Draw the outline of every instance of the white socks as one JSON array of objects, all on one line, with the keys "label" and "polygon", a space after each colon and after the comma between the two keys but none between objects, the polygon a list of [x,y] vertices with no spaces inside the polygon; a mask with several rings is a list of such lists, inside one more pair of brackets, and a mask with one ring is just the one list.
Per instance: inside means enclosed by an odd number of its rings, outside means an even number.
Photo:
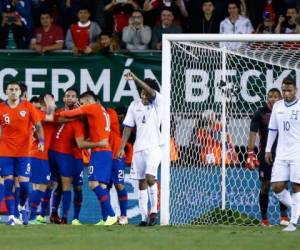
[{"label": "white socks", "polygon": [[290,192],[286,189],[285,189],[279,193],[274,193],[275,195],[281,203],[290,208],[292,205],[292,198]]},{"label": "white socks", "polygon": [[157,213],[158,196],[158,190],[157,183],[153,184],[153,185],[148,187],[149,191],[149,195],[151,207],[150,213]]},{"label": "white socks", "polygon": [[297,224],[300,214],[300,192],[296,192],[298,193],[293,193],[292,195],[292,199],[291,214],[291,218],[290,222],[294,224]]},{"label": "white socks", "polygon": [[146,189],[144,190],[139,190],[139,200],[138,198],[140,213],[141,213],[142,221],[147,221],[148,213],[148,190]]}]

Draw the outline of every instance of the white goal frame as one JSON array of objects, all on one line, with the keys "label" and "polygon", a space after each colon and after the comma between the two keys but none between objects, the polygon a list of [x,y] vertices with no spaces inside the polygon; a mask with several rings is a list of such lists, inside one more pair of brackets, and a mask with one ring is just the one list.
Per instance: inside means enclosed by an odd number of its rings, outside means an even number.
[{"label": "white goal frame", "polygon": [[[161,174],[161,199],[160,222],[161,225],[170,225],[170,106],[171,102],[170,97],[171,85],[170,87],[171,79],[171,41],[192,42],[192,41],[207,42],[300,42],[300,34],[163,34],[162,53],[162,87],[161,91],[164,98],[163,110],[162,133],[162,137],[164,144],[162,151]],[[225,179],[226,175],[225,166],[225,130],[226,116],[225,111],[226,103],[225,98],[222,98],[222,130],[222,185],[222,209],[225,209],[225,201],[226,187]],[[231,52],[224,49],[222,49],[222,71],[226,71],[226,52]],[[224,80],[226,74],[222,74],[222,79]]]}]

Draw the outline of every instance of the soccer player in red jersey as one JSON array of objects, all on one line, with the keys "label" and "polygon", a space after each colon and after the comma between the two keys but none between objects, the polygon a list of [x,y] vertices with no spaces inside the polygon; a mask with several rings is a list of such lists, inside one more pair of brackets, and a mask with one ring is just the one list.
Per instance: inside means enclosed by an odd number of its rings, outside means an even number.
[{"label": "soccer player in red jersey", "polygon": [[122,140],[119,123],[118,116],[115,110],[110,108],[111,109],[107,109],[107,113],[109,114],[110,118],[110,126],[111,130],[109,138],[109,142],[112,149],[113,160],[112,161],[112,181],[116,189],[118,197],[120,209],[121,213],[119,219],[119,224],[122,225],[128,224],[127,213],[127,209],[128,197],[124,182],[125,176],[125,169],[126,165],[125,160],[125,156],[119,159],[117,156],[118,151],[121,146]]},{"label": "soccer player in red jersey", "polygon": [[80,100],[81,106],[73,110],[60,112],[60,115],[64,117],[75,117],[84,116],[87,118],[89,127],[89,138],[91,142],[99,142],[106,143],[105,146],[93,148],[91,154],[89,176],[89,185],[96,195],[100,202],[101,208],[104,213],[101,214],[107,217],[105,221],[105,217],[95,225],[102,225],[109,226],[114,224],[117,222],[117,218],[111,206],[108,187],[111,181],[112,167],[112,152],[109,144],[110,124],[109,116],[103,106],[97,102],[97,98],[93,92],[87,91],[80,96]]},{"label": "soccer player in red jersey", "polygon": [[31,181],[33,185],[33,190],[30,196],[30,203],[29,201],[30,209],[30,213],[29,224],[41,224],[36,218],[37,209],[46,190],[50,179],[50,172],[48,158],[48,152],[50,145],[52,135],[54,131],[54,127],[52,122],[54,118],[55,102],[52,95],[48,94],[44,95],[41,95],[39,99],[40,106],[40,110],[37,110],[39,117],[42,122],[42,125],[44,129],[45,140],[44,151],[39,153],[37,142],[35,136],[32,144],[31,157]]},{"label": "soccer player in red jersey", "polygon": [[29,193],[29,187],[30,167],[29,154],[32,138],[32,125],[34,125],[38,136],[38,150],[42,152],[44,149],[44,134],[42,126],[36,111],[32,104],[27,101],[20,101],[21,91],[18,81],[11,81],[6,88],[7,101],[0,104],[0,119],[2,133],[0,143],[0,166],[1,174],[4,178],[4,195],[9,215],[7,224],[12,226],[16,224],[16,219],[14,215],[14,208],[15,202],[13,194],[14,175],[17,177],[20,184],[20,205],[22,209],[21,213],[23,218],[23,223],[27,224],[27,211],[25,210],[25,206]]}]

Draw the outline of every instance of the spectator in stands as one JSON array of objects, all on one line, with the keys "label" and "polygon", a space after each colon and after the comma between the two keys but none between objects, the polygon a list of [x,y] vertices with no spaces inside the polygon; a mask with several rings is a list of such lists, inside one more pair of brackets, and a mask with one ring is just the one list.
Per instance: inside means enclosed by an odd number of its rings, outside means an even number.
[{"label": "spectator in stands", "polygon": [[129,25],[124,28],[123,30],[122,39],[125,44],[126,42],[126,49],[129,50],[144,50],[148,48],[148,44],[150,43],[151,39],[151,28],[148,26],[144,25],[144,23],[143,16],[141,11],[135,10],[132,14],[129,20]]},{"label": "spectator in stands", "polygon": [[193,15],[191,23],[191,32],[194,33],[219,33],[219,30],[220,20],[215,16],[214,12],[215,8],[214,5],[213,0],[203,0],[202,3],[202,12],[201,16],[197,15]]},{"label": "spectator in stands", "polygon": [[299,34],[300,32],[300,27],[298,22],[299,18],[299,10],[294,6],[289,6],[287,9],[286,14],[285,16],[281,15],[280,16],[278,20],[278,23],[275,29],[275,33],[280,34],[278,33],[283,33],[288,34],[295,33]]},{"label": "spectator in stands", "polygon": [[90,50],[88,53],[96,53],[100,52],[100,53],[104,54],[118,50],[120,50],[120,46],[117,38],[109,33],[107,32],[102,32],[99,36],[96,42],[91,45]]},{"label": "spectator in stands", "polygon": [[[52,13],[54,13],[55,6],[56,6],[55,4],[57,0],[31,0],[32,4],[32,11],[33,27],[38,27],[40,24],[40,18],[41,12],[45,12],[46,10]],[[53,15],[52,16],[53,18]]]},{"label": "spectator in stands", "polygon": [[58,7],[60,15],[60,20],[59,24],[61,25],[65,32],[67,31],[70,26],[78,20],[78,11],[81,7],[84,4],[89,10],[93,10],[93,4],[94,0],[56,0],[56,4]]},{"label": "spectator in stands", "polygon": [[[2,15],[2,19],[0,33],[0,48],[5,49],[27,49],[28,47],[29,40],[31,28],[31,19],[27,15],[31,11],[26,12],[30,5],[26,0],[23,8],[20,2],[15,0],[10,3],[7,2],[9,1],[5,1],[1,4],[8,3],[2,6],[3,10]],[[28,17],[27,19],[23,17]]]},{"label": "spectator in stands", "polygon": [[156,25],[153,29],[152,36],[152,41],[151,45],[152,49],[159,50],[163,49],[162,48],[162,34],[173,33],[182,33],[182,29],[178,26],[173,23],[174,19],[174,15],[172,9],[170,8],[165,7],[161,12],[161,23],[160,25]]},{"label": "spectator in stands", "polygon": [[275,31],[275,24],[276,18],[275,13],[268,12],[264,12],[263,15],[263,22],[260,24],[258,26],[255,32],[255,33],[262,34],[273,34]]},{"label": "spectator in stands", "polygon": [[[220,25],[220,33],[223,34],[249,34],[253,32],[253,27],[250,20],[248,18],[244,17],[239,14],[240,9],[238,1],[229,1],[228,4],[227,8],[229,16],[222,21]],[[236,42],[229,42],[221,44],[224,45],[229,49],[236,50],[240,48],[243,44],[244,43]]]},{"label": "spectator in stands", "polygon": [[140,9],[140,7],[136,0],[112,0],[111,3],[105,6],[104,10],[112,14],[113,20],[113,27],[112,29],[114,34],[118,35],[120,42],[122,39],[122,32],[124,27],[128,26],[129,22],[129,19],[133,11],[136,10]]},{"label": "spectator in stands", "polygon": [[64,41],[64,37],[62,28],[53,24],[53,18],[51,13],[46,11],[45,11],[40,13],[40,19],[41,27],[36,29],[33,37],[31,40],[30,48],[35,50],[39,53],[44,53],[48,51],[50,51],[59,50],[63,48]]},{"label": "spectator in stands", "polygon": [[67,32],[65,45],[67,49],[72,49],[73,53],[75,54],[88,53],[90,49],[90,45],[96,41],[98,36],[101,32],[101,29],[98,24],[92,21],[90,21],[90,12],[87,6],[81,6],[78,11],[78,17],[79,21],[76,23],[71,25],[71,26]]}]

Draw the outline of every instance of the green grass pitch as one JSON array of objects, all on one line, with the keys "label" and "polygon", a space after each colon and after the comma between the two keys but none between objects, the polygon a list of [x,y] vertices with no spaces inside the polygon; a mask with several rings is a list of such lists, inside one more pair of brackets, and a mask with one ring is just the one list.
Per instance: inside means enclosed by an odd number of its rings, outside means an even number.
[{"label": "green grass pitch", "polygon": [[239,226],[182,226],[166,227],[160,226],[140,228],[134,225],[105,227],[88,225],[84,226],[55,225],[21,226],[9,227],[1,223],[0,228],[0,250],[46,250],[50,249],[61,250],[92,250],[96,249],[111,250],[149,250],[191,250],[195,249],[208,250],[215,250],[219,249],[226,250],[277,250],[288,249],[286,250],[300,249],[300,228],[295,232],[287,233],[281,231],[282,227],[277,226],[266,228],[255,226],[251,227]]}]

